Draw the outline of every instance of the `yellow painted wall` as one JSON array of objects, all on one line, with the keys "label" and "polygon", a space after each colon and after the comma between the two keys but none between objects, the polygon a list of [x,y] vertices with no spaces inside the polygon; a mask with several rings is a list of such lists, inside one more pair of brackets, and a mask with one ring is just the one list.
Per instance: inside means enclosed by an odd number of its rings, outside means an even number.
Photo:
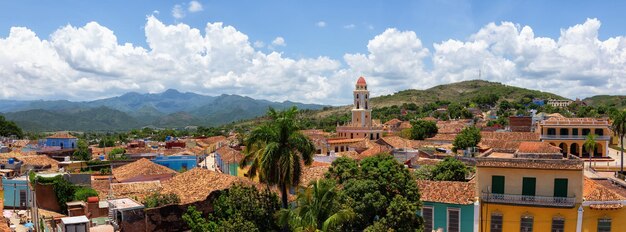
[{"label": "yellow painted wall", "polygon": [[481,222],[479,231],[490,232],[490,221],[492,213],[499,213],[503,215],[503,231],[520,231],[520,220],[522,216],[529,215],[533,216],[534,220],[533,227],[533,231],[538,232],[550,232],[552,224],[552,217],[560,217],[565,219],[565,226],[564,231],[575,231],[576,227],[577,213],[577,206],[573,208],[558,208],[536,207],[509,205],[502,205],[498,204],[482,203],[481,206]]},{"label": "yellow painted wall", "polygon": [[626,208],[615,210],[594,210],[585,206],[583,214],[583,232],[593,232],[597,231],[597,225],[598,219],[603,218],[612,218],[612,231],[620,232],[621,231],[626,231],[626,222],[625,224],[626,216]]},{"label": "yellow painted wall", "polygon": [[576,202],[582,202],[583,170],[554,170],[532,169],[500,168],[478,167],[476,172],[478,197],[483,192],[488,192],[488,186],[491,186],[492,175],[496,175],[505,176],[505,194],[510,194],[521,195],[522,191],[522,187],[523,177],[536,177],[536,196],[554,196],[554,178],[568,178],[568,197],[576,197]]}]

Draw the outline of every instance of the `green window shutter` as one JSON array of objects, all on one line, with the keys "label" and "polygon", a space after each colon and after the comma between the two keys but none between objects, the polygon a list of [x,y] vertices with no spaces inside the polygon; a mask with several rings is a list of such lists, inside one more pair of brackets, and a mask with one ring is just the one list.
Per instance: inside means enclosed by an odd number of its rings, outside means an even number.
[{"label": "green window shutter", "polygon": [[492,193],[497,194],[504,194],[504,189],[505,177],[503,176],[492,176]]},{"label": "green window shutter", "polygon": [[567,197],[568,187],[568,179],[564,179],[558,178],[554,180],[554,197]]},{"label": "green window shutter", "polygon": [[532,177],[525,177],[523,178],[522,195],[529,196],[535,196],[536,188],[536,178]]}]

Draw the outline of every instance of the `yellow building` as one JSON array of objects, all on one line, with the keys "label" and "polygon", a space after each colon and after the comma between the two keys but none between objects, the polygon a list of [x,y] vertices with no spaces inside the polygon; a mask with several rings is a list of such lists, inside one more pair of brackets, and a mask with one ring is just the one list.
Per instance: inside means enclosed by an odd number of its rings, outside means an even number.
[{"label": "yellow building", "polygon": [[480,231],[576,231],[577,207],[582,204],[583,170],[583,162],[576,157],[563,158],[559,148],[543,142],[522,142],[515,153],[502,153],[488,152],[476,158],[476,166],[477,194],[480,200]]},{"label": "yellow building", "polygon": [[548,142],[553,145],[561,148],[563,154],[571,154],[580,157],[588,157],[592,153],[583,147],[588,134],[593,134],[597,135],[596,139],[597,143],[596,149],[594,155],[595,158],[607,157],[607,153],[609,142],[611,139],[611,133],[608,120],[604,119],[588,118],[561,118],[553,117],[538,123],[538,130],[541,135],[541,140]]},{"label": "yellow building", "polygon": [[360,77],[357,82],[353,94],[353,109],[351,110],[352,116],[351,122],[346,125],[338,126],[336,130],[338,137],[349,139],[363,138],[367,138],[371,140],[377,140],[382,136],[383,130],[382,126],[374,125],[371,116],[372,109],[369,103],[369,91],[367,88],[367,84],[364,78]]}]

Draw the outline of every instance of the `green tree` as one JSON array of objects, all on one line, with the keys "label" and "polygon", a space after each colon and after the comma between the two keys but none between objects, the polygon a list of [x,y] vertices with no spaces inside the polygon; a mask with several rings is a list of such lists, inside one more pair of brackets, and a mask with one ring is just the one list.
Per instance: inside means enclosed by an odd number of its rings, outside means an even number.
[{"label": "green tree", "polygon": [[396,195],[391,202],[387,209],[387,213],[386,217],[379,221],[378,221],[373,225],[365,229],[365,231],[387,231],[391,230],[396,231],[421,231],[422,227],[422,219],[414,212],[417,212],[418,208],[404,197],[399,195]]},{"label": "green tree", "polygon": [[189,206],[186,213],[182,215],[182,218],[185,222],[190,228],[192,232],[201,232],[216,231],[218,227],[218,225],[214,222],[210,222],[202,216],[202,214],[200,211],[196,210],[195,206]]},{"label": "green tree", "polygon": [[22,138],[24,134],[21,128],[17,126],[18,125],[11,121],[6,120],[4,116],[0,115],[0,136],[4,136],[8,137],[11,136],[15,136],[18,138]]},{"label": "green tree", "polygon": [[78,140],[77,147],[76,151],[74,151],[73,156],[75,160],[82,160],[87,161],[92,159],[91,154],[89,150],[88,151],[88,146],[86,142],[85,141],[81,139],[82,140]]},{"label": "green tree", "polygon": [[153,208],[167,205],[176,204],[180,203],[180,199],[179,196],[173,193],[167,194],[162,194],[159,192],[154,192],[146,197],[143,202],[144,205],[148,208]]},{"label": "green tree", "polygon": [[612,120],[611,129],[618,138],[619,138],[620,142],[621,149],[620,151],[621,155],[620,159],[621,163],[620,168],[620,172],[622,173],[624,172],[623,167],[624,169],[624,136],[626,136],[626,110],[622,110],[624,111],[618,111],[613,113],[611,117]]},{"label": "green tree", "polygon": [[411,121],[412,128],[411,129],[411,139],[418,140],[423,140],[427,138],[431,138],[437,134],[438,130],[436,123],[432,121],[420,120],[414,120],[416,121]]},{"label": "green tree", "polygon": [[454,142],[453,140],[453,145],[455,149],[461,149],[463,150],[469,147],[474,147],[479,143],[481,139],[480,130],[474,126],[470,126],[465,128],[456,136]]},{"label": "green tree", "polygon": [[[421,206],[420,197],[415,179],[404,166],[396,161],[391,155],[382,153],[375,156],[366,158],[361,161],[358,173],[351,177],[346,176],[343,186],[342,202],[354,210],[356,217],[351,222],[346,225],[344,229],[350,231],[361,231],[379,219],[384,219],[387,214],[387,210],[393,199],[396,195],[403,196],[409,202],[417,208]],[[415,215],[416,211],[411,212]]]},{"label": "green tree", "polygon": [[327,231],[339,228],[343,223],[353,219],[356,214],[349,208],[339,208],[339,195],[337,187],[334,180],[326,179],[322,179],[311,183],[307,188],[299,192],[297,196],[297,207],[293,209],[282,209],[278,214],[278,220],[280,225],[285,226],[289,226],[294,231]]},{"label": "green tree", "polygon": [[335,179],[341,184],[345,182],[346,180],[354,178],[359,173],[359,169],[358,164],[355,160],[345,157],[340,157],[333,161],[326,174],[325,173],[326,178]]},{"label": "green tree", "polygon": [[98,192],[95,190],[91,188],[87,187],[79,187],[75,189],[74,194],[74,200],[87,201],[88,196],[89,197],[98,196]]},{"label": "green tree", "polygon": [[213,207],[214,211],[212,217],[218,220],[230,220],[236,217],[239,217],[243,220],[252,222],[260,231],[270,231],[277,230],[278,227],[274,219],[274,215],[280,208],[280,204],[277,195],[269,190],[259,191],[256,187],[239,184],[235,184],[228,189],[229,190],[223,192],[213,203]]},{"label": "green tree", "polygon": [[248,176],[253,179],[258,173],[261,182],[278,187],[281,192],[282,208],[288,208],[287,189],[298,186],[302,170],[301,162],[309,166],[312,162],[315,149],[314,145],[306,136],[299,132],[298,122],[296,120],[297,108],[293,107],[284,111],[277,111],[271,108],[268,112],[267,116],[269,121],[251,131],[245,142],[246,145],[245,156],[240,163],[240,167],[246,167],[251,162]]},{"label": "green tree", "polygon": [[433,169],[431,174],[432,180],[441,181],[465,181],[465,179],[470,170],[464,163],[457,159],[453,157],[446,157],[444,160],[436,164]]},{"label": "green tree", "polygon": [[[598,136],[592,133],[591,133],[589,134],[588,134],[584,143],[583,146],[589,153],[589,159],[591,162],[591,158],[595,155],[595,150],[597,146],[597,142],[596,141]],[[591,166],[591,163],[590,164]]]}]

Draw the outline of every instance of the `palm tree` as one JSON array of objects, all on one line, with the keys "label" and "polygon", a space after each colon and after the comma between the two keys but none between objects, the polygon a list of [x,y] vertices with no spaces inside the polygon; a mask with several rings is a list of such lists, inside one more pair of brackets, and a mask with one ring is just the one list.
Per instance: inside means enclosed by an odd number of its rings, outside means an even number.
[{"label": "palm tree", "polygon": [[586,140],[583,145],[586,150],[590,152],[589,157],[589,162],[590,160],[589,166],[591,166],[591,159],[595,154],[595,150],[597,146],[596,140],[597,136],[596,134],[590,133],[589,135],[588,133]]},{"label": "palm tree", "polygon": [[620,140],[621,164],[620,170],[623,174],[624,170],[624,136],[626,136],[626,110],[622,110],[624,111],[619,111],[612,115],[612,123],[611,128],[613,132],[617,135]]},{"label": "palm tree", "polygon": [[296,119],[297,110],[296,106],[284,111],[277,111],[270,108],[267,115],[270,120],[264,124],[252,130],[244,142],[246,146],[244,159],[240,162],[240,166],[244,168],[250,164],[250,167],[247,174],[249,178],[255,178],[258,174],[261,181],[269,185],[276,186],[280,189],[283,208],[287,208],[288,201],[287,194],[287,190],[299,184],[301,173],[301,162],[307,165],[311,165],[315,148],[313,143],[304,135],[300,133]]},{"label": "palm tree", "polygon": [[297,207],[294,209],[283,209],[278,212],[278,224],[285,226],[289,226],[294,231],[327,231],[340,225],[345,222],[354,218],[356,214],[350,209],[338,209],[338,194],[336,185],[334,180],[324,179],[311,182],[309,187],[299,192],[297,198]]}]

